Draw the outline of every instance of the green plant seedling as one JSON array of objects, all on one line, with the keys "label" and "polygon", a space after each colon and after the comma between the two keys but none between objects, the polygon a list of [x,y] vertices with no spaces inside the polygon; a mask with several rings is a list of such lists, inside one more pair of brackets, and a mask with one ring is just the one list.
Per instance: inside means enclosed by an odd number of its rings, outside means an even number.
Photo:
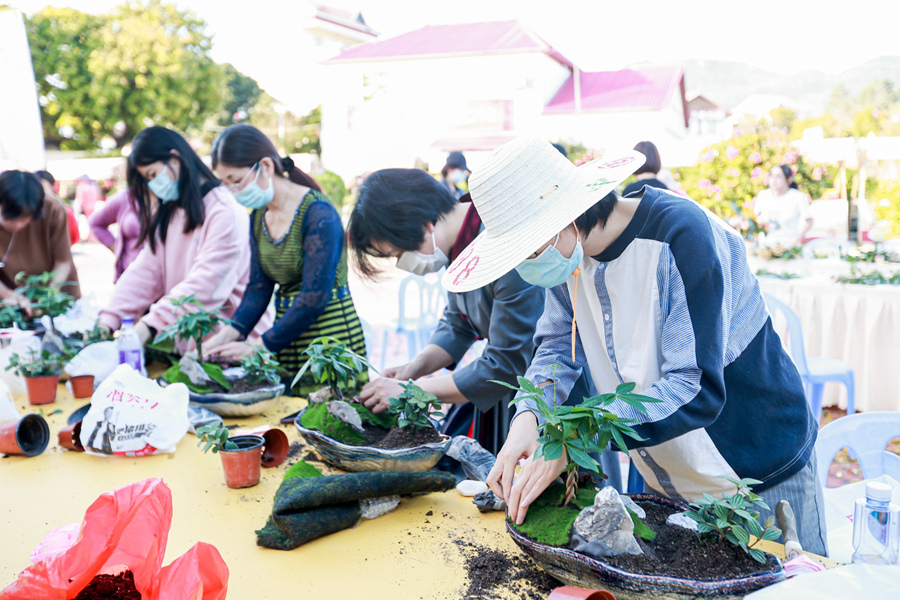
[{"label": "green plant seedling", "polygon": [[27,377],[39,377],[57,375],[61,373],[66,359],[60,355],[52,354],[46,351],[33,351],[21,357],[18,353],[13,353],[10,357],[9,363],[5,370],[14,370],[17,375],[21,375]]},{"label": "green plant seedling", "polygon": [[343,399],[341,388],[356,384],[360,375],[368,369],[375,370],[366,359],[350,350],[346,344],[331,336],[323,336],[315,339],[303,353],[308,356],[307,361],[293,379],[291,387],[295,386],[305,373],[309,371],[317,383],[327,385],[330,389],[334,399]]},{"label": "green plant seedling", "polygon": [[26,315],[18,306],[6,305],[2,305],[0,308],[0,328],[10,328],[17,324],[20,328],[24,328],[26,324]]},{"label": "green plant seedling", "polygon": [[263,347],[259,345],[253,354],[242,357],[240,364],[246,373],[246,382],[252,386],[261,384],[265,382],[273,384],[278,384],[281,380],[281,376],[286,372],[280,366],[274,355]]},{"label": "green plant seedling", "polygon": [[188,296],[183,296],[172,302],[173,307],[182,311],[173,324],[166,327],[153,339],[155,344],[170,339],[177,339],[183,341],[191,339],[195,341],[198,355],[197,359],[198,363],[203,364],[202,340],[213,333],[220,324],[224,322],[217,309],[210,311],[204,309],[202,303],[196,300],[193,294]]},{"label": "green plant seedling", "polygon": [[439,412],[441,404],[435,395],[425,391],[411,380],[406,384],[401,384],[404,391],[397,397],[390,398],[388,412],[398,415],[398,424],[400,428],[408,427],[412,429],[426,429],[432,427],[429,416],[444,417],[443,413]]},{"label": "green plant seedling", "polygon": [[[684,513],[698,523],[698,536],[703,544],[709,542],[720,543],[725,540],[739,547],[757,561],[764,564],[766,560],[764,552],[754,547],[760,540],[777,540],[781,535],[781,530],[774,525],[775,517],[771,516],[766,519],[765,529],[757,520],[760,513],[752,508],[755,505],[770,511],[770,508],[760,496],[753,493],[750,486],[763,483],[757,480],[748,478],[738,480],[721,476],[736,486],[738,492],[734,495],[724,494],[722,499],[717,499],[709,494],[704,494],[703,498],[689,504],[693,509]],[[750,535],[756,536],[757,540],[750,545]]]},{"label": "green plant seedling", "polygon": [[72,284],[75,282],[64,282],[57,284],[52,281],[55,272],[46,272],[40,275],[28,276],[25,272],[21,272],[16,275],[16,282],[22,283],[14,292],[24,297],[31,303],[33,313],[37,315],[48,315],[51,320],[51,326],[55,329],[54,318],[66,313],[74,303],[74,298],[61,290],[60,286]]},{"label": "green plant seedling", "polygon": [[215,454],[220,450],[238,450],[238,445],[229,440],[229,430],[222,422],[218,422],[197,428],[196,433],[198,440],[198,447],[202,446],[204,453],[211,449]]}]

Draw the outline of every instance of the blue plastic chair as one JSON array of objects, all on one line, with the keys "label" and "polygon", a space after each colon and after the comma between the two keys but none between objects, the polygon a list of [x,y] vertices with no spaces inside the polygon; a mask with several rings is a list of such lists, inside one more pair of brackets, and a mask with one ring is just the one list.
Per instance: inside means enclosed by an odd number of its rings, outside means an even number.
[{"label": "blue plastic chair", "polygon": [[[398,294],[398,318],[394,332],[403,335],[407,338],[408,354],[407,360],[411,360],[427,343],[438,323],[446,300],[446,295],[440,283],[440,277],[434,275],[424,276],[410,275],[401,282]],[[384,370],[389,330],[385,329],[382,338],[382,353],[380,370]]]},{"label": "blue plastic chair", "polygon": [[802,257],[805,259],[814,259],[822,257],[835,258],[840,258],[844,252],[845,242],[834,238],[818,238],[809,241],[802,246]]},{"label": "blue plastic chair", "polygon": [[825,488],[830,466],[836,454],[843,448],[847,448],[850,455],[859,462],[864,479],[871,479],[887,474],[900,482],[900,456],[886,450],[887,445],[892,439],[900,437],[900,412],[867,412],[839,418],[825,425],[819,432],[815,447],[817,458],[817,476]]},{"label": "blue plastic chair", "polygon": [[822,399],[825,384],[831,382],[843,383],[847,390],[847,415],[855,413],[855,382],[853,367],[840,359],[828,357],[808,357],[804,347],[802,330],[798,316],[792,308],[769,294],[763,293],[770,314],[774,317],[776,309],[783,314],[787,322],[791,356],[803,380],[808,401],[813,415],[817,423],[821,421],[822,407]]}]

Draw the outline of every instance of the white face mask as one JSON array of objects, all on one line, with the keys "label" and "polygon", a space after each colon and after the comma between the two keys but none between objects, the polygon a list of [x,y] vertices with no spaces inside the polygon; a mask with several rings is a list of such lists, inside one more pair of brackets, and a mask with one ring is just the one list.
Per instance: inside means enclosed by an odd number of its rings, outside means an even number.
[{"label": "white face mask", "polygon": [[417,250],[404,252],[397,260],[396,266],[401,269],[420,276],[430,273],[435,273],[450,263],[449,259],[436,244],[434,231],[431,232],[432,237],[434,253],[430,255],[423,254]]}]

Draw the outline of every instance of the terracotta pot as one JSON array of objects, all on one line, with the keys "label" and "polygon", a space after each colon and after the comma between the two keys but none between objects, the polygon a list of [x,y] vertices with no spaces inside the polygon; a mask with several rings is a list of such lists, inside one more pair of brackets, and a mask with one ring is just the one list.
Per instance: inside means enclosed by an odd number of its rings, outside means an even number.
[{"label": "terracotta pot", "polygon": [[561,586],[553,590],[547,600],[616,600],[615,596],[611,593],[605,590],[589,589],[580,588],[568,586]]},{"label": "terracotta pot", "polygon": [[38,377],[25,377],[25,380],[28,393],[29,401],[31,405],[43,405],[53,403],[56,399],[58,385],[59,375],[53,375]]},{"label": "terracotta pot", "polygon": [[265,444],[262,456],[262,467],[267,468],[275,467],[281,464],[286,459],[290,449],[290,444],[287,436],[282,430],[273,428],[264,433]]},{"label": "terracotta pot", "polygon": [[82,421],[78,419],[78,421],[63,428],[58,434],[59,445],[66,449],[76,451],[83,452],[84,448],[80,440],[80,436]]},{"label": "terracotta pot", "polygon": [[91,398],[94,390],[94,375],[80,375],[78,376],[70,377],[71,388],[73,396],[77,399]]},{"label": "terracotta pot", "polygon": [[29,414],[16,421],[11,421],[0,425],[0,453],[7,454],[16,454],[30,456],[40,455],[47,447],[50,435],[47,422],[39,415]]},{"label": "terracotta pot", "polygon": [[264,437],[253,435],[231,437],[228,440],[238,445],[238,450],[229,450],[221,449],[217,452],[221,458],[226,484],[229,488],[236,489],[251,487],[258,484],[260,477],[262,457],[262,451],[265,441]]}]

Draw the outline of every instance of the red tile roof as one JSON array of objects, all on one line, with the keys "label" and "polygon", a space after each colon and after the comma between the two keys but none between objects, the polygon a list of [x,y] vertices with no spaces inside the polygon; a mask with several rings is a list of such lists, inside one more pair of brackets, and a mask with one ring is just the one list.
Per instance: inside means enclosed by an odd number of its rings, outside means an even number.
[{"label": "red tile roof", "polygon": [[[670,105],[673,92],[682,95],[682,104],[686,104],[683,98],[684,93],[683,82],[684,70],[683,66],[653,65],[615,71],[593,72],[580,72],[581,102],[581,109],[585,111],[617,111],[628,110],[633,111],[660,110]],[[575,111],[574,73],[565,83],[544,109],[544,114],[570,113]]]},{"label": "red tile roof", "polygon": [[480,55],[539,51],[570,68],[572,63],[538,36],[514,20],[506,21],[448,25],[427,26],[392,38],[370,42],[344,50],[337,56],[326,61],[326,64],[422,58],[426,57]]}]

